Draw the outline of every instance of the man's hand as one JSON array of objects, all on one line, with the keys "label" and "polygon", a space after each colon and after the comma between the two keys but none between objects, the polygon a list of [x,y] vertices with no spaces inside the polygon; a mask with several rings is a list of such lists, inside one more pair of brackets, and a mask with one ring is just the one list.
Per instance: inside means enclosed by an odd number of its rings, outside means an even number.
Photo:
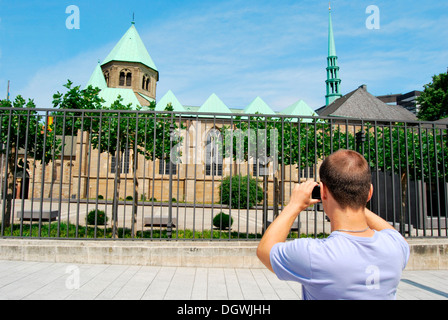
[{"label": "man's hand", "polygon": [[319,184],[313,181],[309,181],[304,183],[296,185],[291,195],[291,198],[288,206],[291,206],[298,214],[306,209],[311,206],[321,202],[320,200],[313,199],[311,198],[313,190]]},{"label": "man's hand", "polygon": [[311,199],[313,189],[318,185],[315,181],[310,181],[296,186],[292,193],[290,202],[279,216],[270,226],[266,231],[262,239],[261,240],[257,250],[257,255],[260,260],[269,270],[273,271],[270,261],[270,252],[275,244],[285,242],[295,220],[299,214],[310,206],[319,203],[320,200]]}]

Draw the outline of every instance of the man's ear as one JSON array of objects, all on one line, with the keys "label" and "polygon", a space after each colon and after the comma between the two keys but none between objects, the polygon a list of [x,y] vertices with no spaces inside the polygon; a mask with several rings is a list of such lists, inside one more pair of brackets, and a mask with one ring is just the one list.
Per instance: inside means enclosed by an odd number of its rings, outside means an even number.
[{"label": "man's ear", "polygon": [[328,190],[325,185],[321,182],[320,184],[321,188],[321,196],[322,200],[327,200],[328,196]]},{"label": "man's ear", "polygon": [[373,189],[374,191],[373,186],[371,183],[368,199],[367,202],[371,202],[370,201],[373,195]]}]

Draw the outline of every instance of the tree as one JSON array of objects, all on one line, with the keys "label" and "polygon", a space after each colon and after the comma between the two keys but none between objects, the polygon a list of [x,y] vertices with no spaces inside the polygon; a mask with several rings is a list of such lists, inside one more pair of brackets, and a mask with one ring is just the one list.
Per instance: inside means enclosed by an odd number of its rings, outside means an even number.
[{"label": "tree", "polygon": [[[143,111],[141,106],[134,107],[132,104],[124,105],[120,96],[110,107],[105,106],[101,108],[102,112],[96,115],[96,119],[92,122],[91,141],[92,147],[100,152],[107,152],[116,159],[115,164],[114,197],[113,204],[113,234],[116,234],[118,223],[117,225],[118,202],[120,186],[121,181],[120,177],[123,155],[128,152],[132,154],[133,172],[133,184],[134,186],[133,197],[134,204],[133,209],[134,222],[137,214],[138,201],[139,197],[138,192],[138,154],[142,155],[147,160],[176,160],[171,158],[171,150],[174,144],[170,142],[172,131],[178,128],[171,113],[174,109],[169,104],[166,109],[167,113],[156,113],[152,112],[155,108],[155,101],[149,107],[149,111]],[[133,223],[131,228],[132,234],[135,234],[134,223]]]},{"label": "tree", "polygon": [[434,121],[448,117],[448,73],[442,73],[434,76],[432,82],[424,86],[424,90],[420,97],[418,97],[417,102],[421,105],[420,110],[417,117],[421,120],[430,121]]},{"label": "tree", "polygon": [[[85,89],[82,89],[78,86],[72,87],[74,83],[69,80],[64,86],[68,91],[64,94],[58,92],[53,95],[53,106],[55,109],[66,110],[100,110],[104,101],[99,95],[101,89],[89,86]],[[65,121],[56,121],[55,128],[56,134],[61,135],[64,133],[68,135],[76,134],[78,130],[89,131],[91,124],[91,119],[96,114],[92,113],[80,112],[56,111],[51,114],[57,119],[62,117]]]},{"label": "tree", "polygon": [[[3,219],[2,228],[11,226],[11,204],[15,189],[15,181],[19,176],[25,177],[26,171],[29,167],[29,159],[33,158],[34,162],[40,161],[42,165],[46,165],[55,157],[57,157],[61,150],[61,140],[56,137],[53,124],[51,124],[51,118],[46,115],[40,115],[37,110],[33,100],[26,102],[23,97],[17,96],[14,102],[7,100],[0,101],[0,115],[1,123],[0,136],[1,148],[0,152],[6,156],[7,164],[7,178],[3,186],[6,200],[3,205]],[[19,159],[19,151],[24,152],[24,159]],[[45,166],[42,171],[45,172]]]},{"label": "tree", "polygon": [[[299,172],[306,168],[316,168],[317,161],[322,157],[324,149],[324,142],[330,139],[323,133],[324,123],[317,121],[309,123],[299,121],[295,118],[289,118],[265,117],[261,115],[249,118],[235,117],[233,129],[225,126],[224,130],[232,134],[226,133],[226,138],[223,142],[226,156],[232,155],[235,162],[247,161],[251,158],[265,166],[272,163],[272,176],[274,187],[274,220],[277,216],[280,203],[280,198],[284,199],[284,188],[279,183],[279,173],[283,178],[286,166],[295,165]],[[268,179],[267,175],[262,175],[264,196],[263,197],[263,229],[265,229],[267,220],[267,203]]]}]

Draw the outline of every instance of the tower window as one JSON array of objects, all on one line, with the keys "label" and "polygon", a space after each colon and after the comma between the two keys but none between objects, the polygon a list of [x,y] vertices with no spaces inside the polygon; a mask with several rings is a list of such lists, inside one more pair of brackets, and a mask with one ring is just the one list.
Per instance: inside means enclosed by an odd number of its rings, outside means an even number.
[{"label": "tower window", "polygon": [[105,71],[104,76],[107,86],[109,86],[109,81],[110,77],[109,72],[106,72]]},{"label": "tower window", "polygon": [[132,85],[132,73],[128,70],[124,70],[120,72],[119,82],[119,86],[126,86],[131,87]]},{"label": "tower window", "polygon": [[142,89],[148,91],[149,91],[150,79],[151,78],[147,75],[144,75],[142,81]]},{"label": "tower window", "polygon": [[123,72],[121,72],[120,75],[119,84],[120,86],[124,86],[125,84],[126,74]]}]

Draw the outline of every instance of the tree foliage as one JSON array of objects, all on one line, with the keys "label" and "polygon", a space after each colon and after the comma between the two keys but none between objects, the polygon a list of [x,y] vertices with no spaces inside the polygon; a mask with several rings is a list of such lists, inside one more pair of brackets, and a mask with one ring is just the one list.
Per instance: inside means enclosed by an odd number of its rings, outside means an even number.
[{"label": "tree foliage", "polygon": [[424,86],[424,90],[420,97],[417,100],[421,106],[418,114],[418,118],[422,120],[430,121],[434,121],[448,117],[448,73],[442,73],[433,77],[432,82]]}]

